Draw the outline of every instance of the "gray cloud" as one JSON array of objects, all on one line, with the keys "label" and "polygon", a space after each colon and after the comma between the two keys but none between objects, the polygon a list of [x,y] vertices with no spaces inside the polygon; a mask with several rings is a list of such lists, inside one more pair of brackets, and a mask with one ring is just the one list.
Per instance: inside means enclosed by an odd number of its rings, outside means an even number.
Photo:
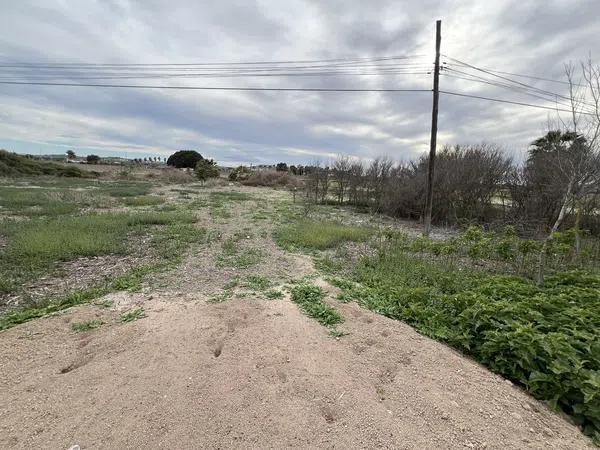
[{"label": "gray cloud", "polygon": [[[563,62],[585,58],[594,48],[600,29],[596,16],[599,11],[596,0],[567,0],[482,2],[474,0],[382,1],[245,1],[209,2],[111,0],[104,2],[45,2],[0,0],[0,61],[143,62],[191,62],[312,59],[409,54],[427,54],[421,61],[432,62],[434,19],[443,18],[443,52],[476,65],[555,78],[561,76]],[[159,91],[0,85],[0,145],[20,151],[63,151],[65,146],[105,154],[111,152],[144,155],[166,154],[178,148],[195,148],[224,163],[304,162],[342,152],[369,159],[383,153],[398,159],[408,159],[427,150],[431,102],[430,93],[321,93]],[[440,143],[496,142],[519,154],[544,128],[549,112],[517,106],[442,95],[440,115]],[[398,87],[430,89],[431,77],[405,75],[381,77],[311,77],[187,80],[180,83],[216,86],[237,85],[288,87]],[[539,103],[536,99],[495,87],[442,77],[442,88],[472,94]],[[536,86],[564,92],[564,86],[536,81]]]}]

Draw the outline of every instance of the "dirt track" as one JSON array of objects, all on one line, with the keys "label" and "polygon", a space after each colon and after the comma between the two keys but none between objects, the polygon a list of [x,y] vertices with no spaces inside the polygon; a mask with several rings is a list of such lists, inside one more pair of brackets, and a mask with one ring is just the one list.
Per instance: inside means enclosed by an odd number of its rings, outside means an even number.
[{"label": "dirt track", "polygon": [[68,448],[75,443],[85,448],[544,448],[586,448],[589,444],[577,429],[513,386],[442,345],[421,336],[407,326],[350,305],[341,307],[348,335],[338,340],[331,338],[323,327],[302,315],[289,300],[271,301],[242,299],[216,305],[191,298],[143,300],[149,317],[132,323],[115,325],[88,333],[73,334],[67,322],[99,316],[108,323],[117,313],[89,307],[19,326],[2,335],[0,422],[0,448]]},{"label": "dirt track", "polygon": [[[333,288],[319,281],[332,294],[329,299],[346,319],[340,328],[349,334],[335,340],[323,326],[303,315],[289,299],[267,300],[255,296],[232,298],[218,305],[207,302],[210,293],[232,275],[226,269],[218,270],[211,263],[215,249],[209,249],[201,255],[187,257],[177,281],[169,273],[157,278],[161,289],[151,286],[141,294],[111,294],[114,306],[107,309],[91,305],[74,308],[54,316],[20,325],[0,334],[0,449],[33,448],[66,449],[78,443],[82,449],[113,448],[225,449],[230,448],[458,448],[509,448],[566,449],[595,448],[574,426],[514,386],[451,349],[416,333],[412,328],[352,305],[335,302]],[[273,278],[300,277],[313,270],[308,259],[282,252],[269,238],[255,244],[269,251],[270,260],[254,270]],[[143,305],[148,317],[129,323],[119,323],[120,314],[134,305]],[[98,329],[83,333],[72,332],[71,323],[100,318],[105,324]],[[235,230],[235,222],[223,227],[225,234]]]}]

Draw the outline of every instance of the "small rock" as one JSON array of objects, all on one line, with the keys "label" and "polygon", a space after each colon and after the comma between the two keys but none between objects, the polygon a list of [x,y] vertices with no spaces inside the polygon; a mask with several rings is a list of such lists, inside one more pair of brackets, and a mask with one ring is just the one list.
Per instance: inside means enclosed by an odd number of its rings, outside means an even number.
[{"label": "small rock", "polygon": [[80,446],[78,445],[74,445],[72,446],[67,450],[80,450]]},{"label": "small rock", "polygon": [[510,380],[506,379],[505,378],[504,382],[509,385],[512,386],[513,384]]}]

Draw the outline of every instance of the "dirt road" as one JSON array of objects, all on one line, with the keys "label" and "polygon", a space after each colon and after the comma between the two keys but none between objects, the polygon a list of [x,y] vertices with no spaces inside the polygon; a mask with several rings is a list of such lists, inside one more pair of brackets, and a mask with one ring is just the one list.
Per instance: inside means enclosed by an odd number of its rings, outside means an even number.
[{"label": "dirt road", "polygon": [[[0,332],[0,449],[67,449],[76,444],[83,449],[167,448],[171,449],[286,448],[503,449],[510,448],[567,449],[594,448],[578,429],[513,385],[442,344],[419,335],[412,328],[352,305],[336,302],[333,288],[318,280],[331,294],[329,300],[346,319],[340,329],[349,334],[334,339],[322,325],[303,315],[289,298],[268,300],[258,295],[233,296],[222,303],[209,303],[210,294],[237,270],[215,267],[216,245],[199,254],[188,256],[176,278],[173,272],[159,277],[141,293],[119,293],[106,296],[113,306],[82,306]],[[266,233],[260,239],[247,244],[261,247],[270,257],[252,270],[275,279],[300,277],[315,271],[308,258],[282,252]],[[144,307],[147,317],[128,323],[119,321],[122,313],[136,306]],[[104,323],[98,329],[76,333],[71,325],[94,319]],[[223,233],[233,233],[237,226],[232,222],[222,227]]]}]

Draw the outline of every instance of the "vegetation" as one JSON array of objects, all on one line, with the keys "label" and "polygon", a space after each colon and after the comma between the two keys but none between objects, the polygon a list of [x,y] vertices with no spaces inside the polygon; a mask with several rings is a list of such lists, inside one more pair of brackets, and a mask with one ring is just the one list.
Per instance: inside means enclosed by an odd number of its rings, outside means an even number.
[{"label": "vegetation", "polygon": [[142,196],[128,197],[123,200],[124,204],[128,206],[138,207],[159,205],[165,202],[165,199],[157,196],[149,195],[144,195]]},{"label": "vegetation", "polygon": [[205,182],[207,179],[219,177],[220,173],[215,160],[209,159],[202,159],[198,161],[195,167],[195,175],[201,182]]},{"label": "vegetation", "polygon": [[87,155],[86,160],[88,164],[99,164],[101,160],[101,159],[98,155],[90,154],[91,155]]},{"label": "vegetation", "polygon": [[4,150],[0,150],[0,176],[7,177],[15,177],[32,176],[47,175],[65,177],[83,177],[87,175],[78,168],[71,165],[67,166],[47,161],[36,160],[31,157],[23,156],[8,152]]},{"label": "vegetation", "polygon": [[146,317],[145,311],[142,307],[131,310],[121,316],[121,322],[126,323],[138,320],[142,318]]},{"label": "vegetation", "polygon": [[280,228],[276,233],[276,238],[280,245],[286,247],[290,247],[321,250],[334,247],[341,243],[350,241],[355,242],[363,242],[367,240],[373,231],[367,228],[350,226],[337,223],[328,223],[303,221],[298,223]]},{"label": "vegetation", "polygon": [[78,332],[83,332],[90,331],[94,329],[98,328],[105,323],[100,320],[90,320],[90,321],[74,323],[71,325],[73,331]]},{"label": "vegetation", "polygon": [[321,324],[335,331],[335,326],[343,322],[343,318],[334,308],[330,306],[324,301],[325,293],[322,289],[314,285],[305,283],[293,287],[291,291],[291,298],[300,308],[306,315],[317,320]]},{"label": "vegetation", "polygon": [[[477,230],[471,230],[455,241],[435,243],[419,239],[411,241],[405,237],[393,239],[381,247],[376,256],[363,258],[349,280],[338,279],[334,282],[342,289],[341,300],[357,302],[363,306],[395,319],[403,320],[424,334],[445,342],[474,357],[489,368],[522,385],[533,395],[568,413],[588,433],[600,439],[600,351],[598,331],[600,327],[600,275],[594,272],[572,271],[549,275],[544,286],[538,286],[532,280],[516,275],[522,256],[516,253],[519,246],[506,245],[505,235],[495,240]],[[523,241],[521,251],[528,247],[530,241]],[[514,267],[513,274],[505,274],[508,267]],[[495,263],[508,260],[514,261],[507,265]]]},{"label": "vegetation", "polygon": [[183,151],[178,151],[168,157],[167,161],[167,165],[172,166],[178,168],[187,168],[194,169],[198,163],[203,159],[202,155],[196,151],[192,150],[181,150]]}]

